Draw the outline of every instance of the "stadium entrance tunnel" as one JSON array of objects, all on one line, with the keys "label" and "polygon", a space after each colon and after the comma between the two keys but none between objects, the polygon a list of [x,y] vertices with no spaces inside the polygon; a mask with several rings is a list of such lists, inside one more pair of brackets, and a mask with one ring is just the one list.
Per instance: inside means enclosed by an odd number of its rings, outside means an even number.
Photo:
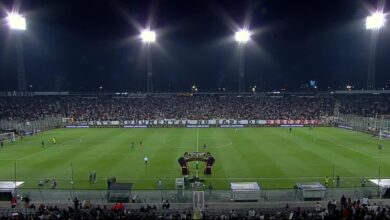
[{"label": "stadium entrance tunnel", "polygon": [[112,203],[117,202],[128,203],[132,197],[131,192],[133,184],[131,183],[118,183],[114,182],[116,183],[112,183],[109,185],[107,197],[107,201]]},{"label": "stadium entrance tunnel", "polygon": [[188,175],[190,174],[189,169],[188,162],[195,161],[200,161],[206,163],[206,165],[204,169],[204,174],[209,175],[211,175],[212,171],[212,167],[215,161],[215,158],[208,152],[185,152],[183,157],[178,158],[178,162],[181,167],[182,171],[182,175]]}]

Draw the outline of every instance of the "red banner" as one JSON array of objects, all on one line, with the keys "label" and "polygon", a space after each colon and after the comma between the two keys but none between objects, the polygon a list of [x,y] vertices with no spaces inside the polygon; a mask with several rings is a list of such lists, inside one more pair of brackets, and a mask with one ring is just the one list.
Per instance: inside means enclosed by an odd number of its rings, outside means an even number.
[{"label": "red banner", "polygon": [[293,119],[288,120],[284,119],[282,120],[278,119],[276,120],[268,120],[266,121],[268,125],[311,125],[309,124],[314,125],[322,123],[318,120],[298,119],[293,120]]}]

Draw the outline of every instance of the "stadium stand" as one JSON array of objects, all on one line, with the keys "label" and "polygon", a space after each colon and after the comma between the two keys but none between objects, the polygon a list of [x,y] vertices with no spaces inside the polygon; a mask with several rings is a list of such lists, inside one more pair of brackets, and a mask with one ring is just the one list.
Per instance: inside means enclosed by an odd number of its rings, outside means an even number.
[{"label": "stadium stand", "polygon": [[347,114],[351,114],[360,116],[371,117],[376,115],[374,114],[382,115],[390,113],[390,96],[377,96],[369,95],[371,96],[363,95],[357,96],[343,96],[339,97],[340,103],[340,113]]},{"label": "stadium stand", "polygon": [[30,97],[0,97],[0,120],[32,121],[48,117],[68,117],[77,120],[130,120],[134,119],[143,120],[170,118],[200,120],[205,119],[228,118],[273,120],[271,119],[318,119],[323,116],[329,116],[333,114],[334,106],[334,99],[340,99],[340,113],[354,114],[368,116],[376,113],[383,114],[389,114],[389,97],[381,97],[369,96],[364,98],[354,97],[300,97],[296,96],[278,97],[248,97],[226,96],[198,96],[162,98],[157,97],[135,98],[117,98],[109,96],[34,96]]},{"label": "stadium stand", "polygon": [[[318,119],[335,114],[335,103],[339,103],[337,107],[339,113],[368,117],[390,114],[390,95],[371,95],[303,96],[294,95],[284,96],[269,96],[259,97],[255,96],[245,97],[217,95],[181,96],[172,95],[165,97],[117,97],[109,95],[69,96],[40,96],[18,97],[0,97],[0,120],[25,121],[32,121],[42,119],[46,117],[62,117],[71,118],[76,121],[103,120],[160,119],[166,118],[187,119],[197,120],[219,118],[231,118],[250,119],[257,118],[266,120],[279,119]],[[291,208],[287,206],[283,208],[223,208],[219,209],[211,208],[206,208],[203,214],[203,219],[390,219],[390,207],[383,205],[364,205],[359,200],[341,199],[335,205],[332,201],[325,207],[317,206],[301,208]],[[25,208],[8,208],[0,207],[0,219],[156,219],[190,219],[193,214],[191,209],[169,209],[155,208],[145,204],[137,210],[128,206],[120,209],[93,205],[89,208],[80,208],[48,206],[42,204],[37,207]]]},{"label": "stadium stand", "polygon": [[[390,207],[385,205],[369,204],[364,204],[359,200],[353,201],[349,198],[341,197],[339,201],[329,201],[326,207],[323,207],[318,203],[310,207],[302,207],[298,206],[293,208],[287,205],[281,208],[236,208],[232,209],[226,208],[220,209],[206,208],[203,213],[203,219],[311,219],[315,220],[330,219],[374,219],[381,220],[390,218]],[[110,208],[105,205],[88,208],[84,208],[80,207],[76,209],[74,207],[62,208],[55,206],[47,206],[42,204],[37,207],[29,208],[0,208],[0,219],[191,219],[193,215],[192,209],[163,209],[159,206],[144,204],[140,205],[140,209],[133,209],[125,206],[121,209],[116,209],[117,203]]]},{"label": "stadium stand", "polygon": [[334,97],[307,97],[291,96],[267,97],[210,96],[171,97],[165,98],[154,97],[136,98],[117,98],[109,96],[43,96],[21,97],[0,97],[0,119],[5,120],[33,121],[47,117],[69,117],[75,120],[130,120],[134,119],[143,120],[170,118],[199,120],[206,119],[225,118],[258,119],[270,120],[275,119],[318,119],[323,116],[329,116],[333,114],[335,100],[340,100],[339,112],[345,114],[352,114],[362,116],[372,116],[376,114],[390,114],[390,96],[375,96],[371,95],[361,96],[346,95]]}]

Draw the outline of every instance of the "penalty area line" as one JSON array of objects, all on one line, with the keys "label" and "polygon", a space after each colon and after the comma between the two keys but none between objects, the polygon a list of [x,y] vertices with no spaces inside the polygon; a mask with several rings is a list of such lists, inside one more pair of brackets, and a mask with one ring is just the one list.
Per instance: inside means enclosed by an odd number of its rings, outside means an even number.
[{"label": "penalty area line", "polygon": [[220,145],[215,146],[215,148],[219,149],[228,147],[232,145],[234,143],[229,139],[227,139],[228,143]]},{"label": "penalty area line", "polygon": [[36,152],[20,158],[8,159],[9,158],[5,159],[0,159],[0,161],[19,161],[24,160],[39,154],[43,152],[52,148],[53,147],[48,147],[43,150]]},{"label": "penalty area line", "polygon": [[43,149],[45,150],[39,151],[34,153],[23,157],[17,160],[24,160],[39,154],[43,152],[52,148],[54,147],[49,147],[47,148]]},{"label": "penalty area line", "polygon": [[[57,148],[61,146],[75,146],[68,143],[69,144],[62,144],[68,141],[66,141],[65,142],[58,144],[54,145],[54,146],[52,145],[48,147],[45,147],[45,149],[34,153],[26,156],[19,159],[17,160],[24,160],[39,154],[44,152],[48,150],[53,148]],[[68,142],[72,143],[76,141],[77,140],[72,140]],[[80,142],[82,141],[80,138]]]}]

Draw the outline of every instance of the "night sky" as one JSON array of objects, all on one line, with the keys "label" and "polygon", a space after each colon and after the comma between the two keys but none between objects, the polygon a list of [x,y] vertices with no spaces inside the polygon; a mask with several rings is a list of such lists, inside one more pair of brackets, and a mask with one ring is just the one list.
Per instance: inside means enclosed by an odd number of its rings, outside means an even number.
[{"label": "night sky", "polygon": [[[64,91],[97,91],[99,86],[103,86],[104,90],[115,92],[124,91],[133,92],[146,90],[146,53],[145,46],[139,38],[140,30],[148,25],[157,33],[157,42],[152,45],[154,82],[155,90],[160,92],[177,91],[189,91],[193,83],[202,91],[216,91],[220,88],[224,88],[228,91],[237,91],[238,83],[238,46],[234,39],[234,34],[240,27],[247,26],[252,33],[251,40],[245,47],[245,60],[246,90],[249,91],[249,86],[256,85],[261,92],[279,89],[297,90],[311,80],[316,80],[320,90],[337,89],[348,84],[354,85],[356,89],[366,88],[370,39],[370,31],[365,29],[365,19],[376,7],[378,1],[366,0],[223,0],[219,1],[203,0],[167,0],[163,1],[129,0],[62,0],[27,0],[18,2],[12,1],[1,1],[1,19],[7,16],[6,11],[16,7],[26,17],[28,29],[25,33],[10,32],[4,18],[0,24],[0,91],[17,90],[17,65],[15,39],[21,35],[22,39],[27,81],[34,91],[56,91],[59,87]],[[376,84],[378,89],[390,85],[390,22],[387,22],[386,27],[382,28],[377,39],[376,64]],[[390,12],[390,5],[388,1],[383,12]]]}]

